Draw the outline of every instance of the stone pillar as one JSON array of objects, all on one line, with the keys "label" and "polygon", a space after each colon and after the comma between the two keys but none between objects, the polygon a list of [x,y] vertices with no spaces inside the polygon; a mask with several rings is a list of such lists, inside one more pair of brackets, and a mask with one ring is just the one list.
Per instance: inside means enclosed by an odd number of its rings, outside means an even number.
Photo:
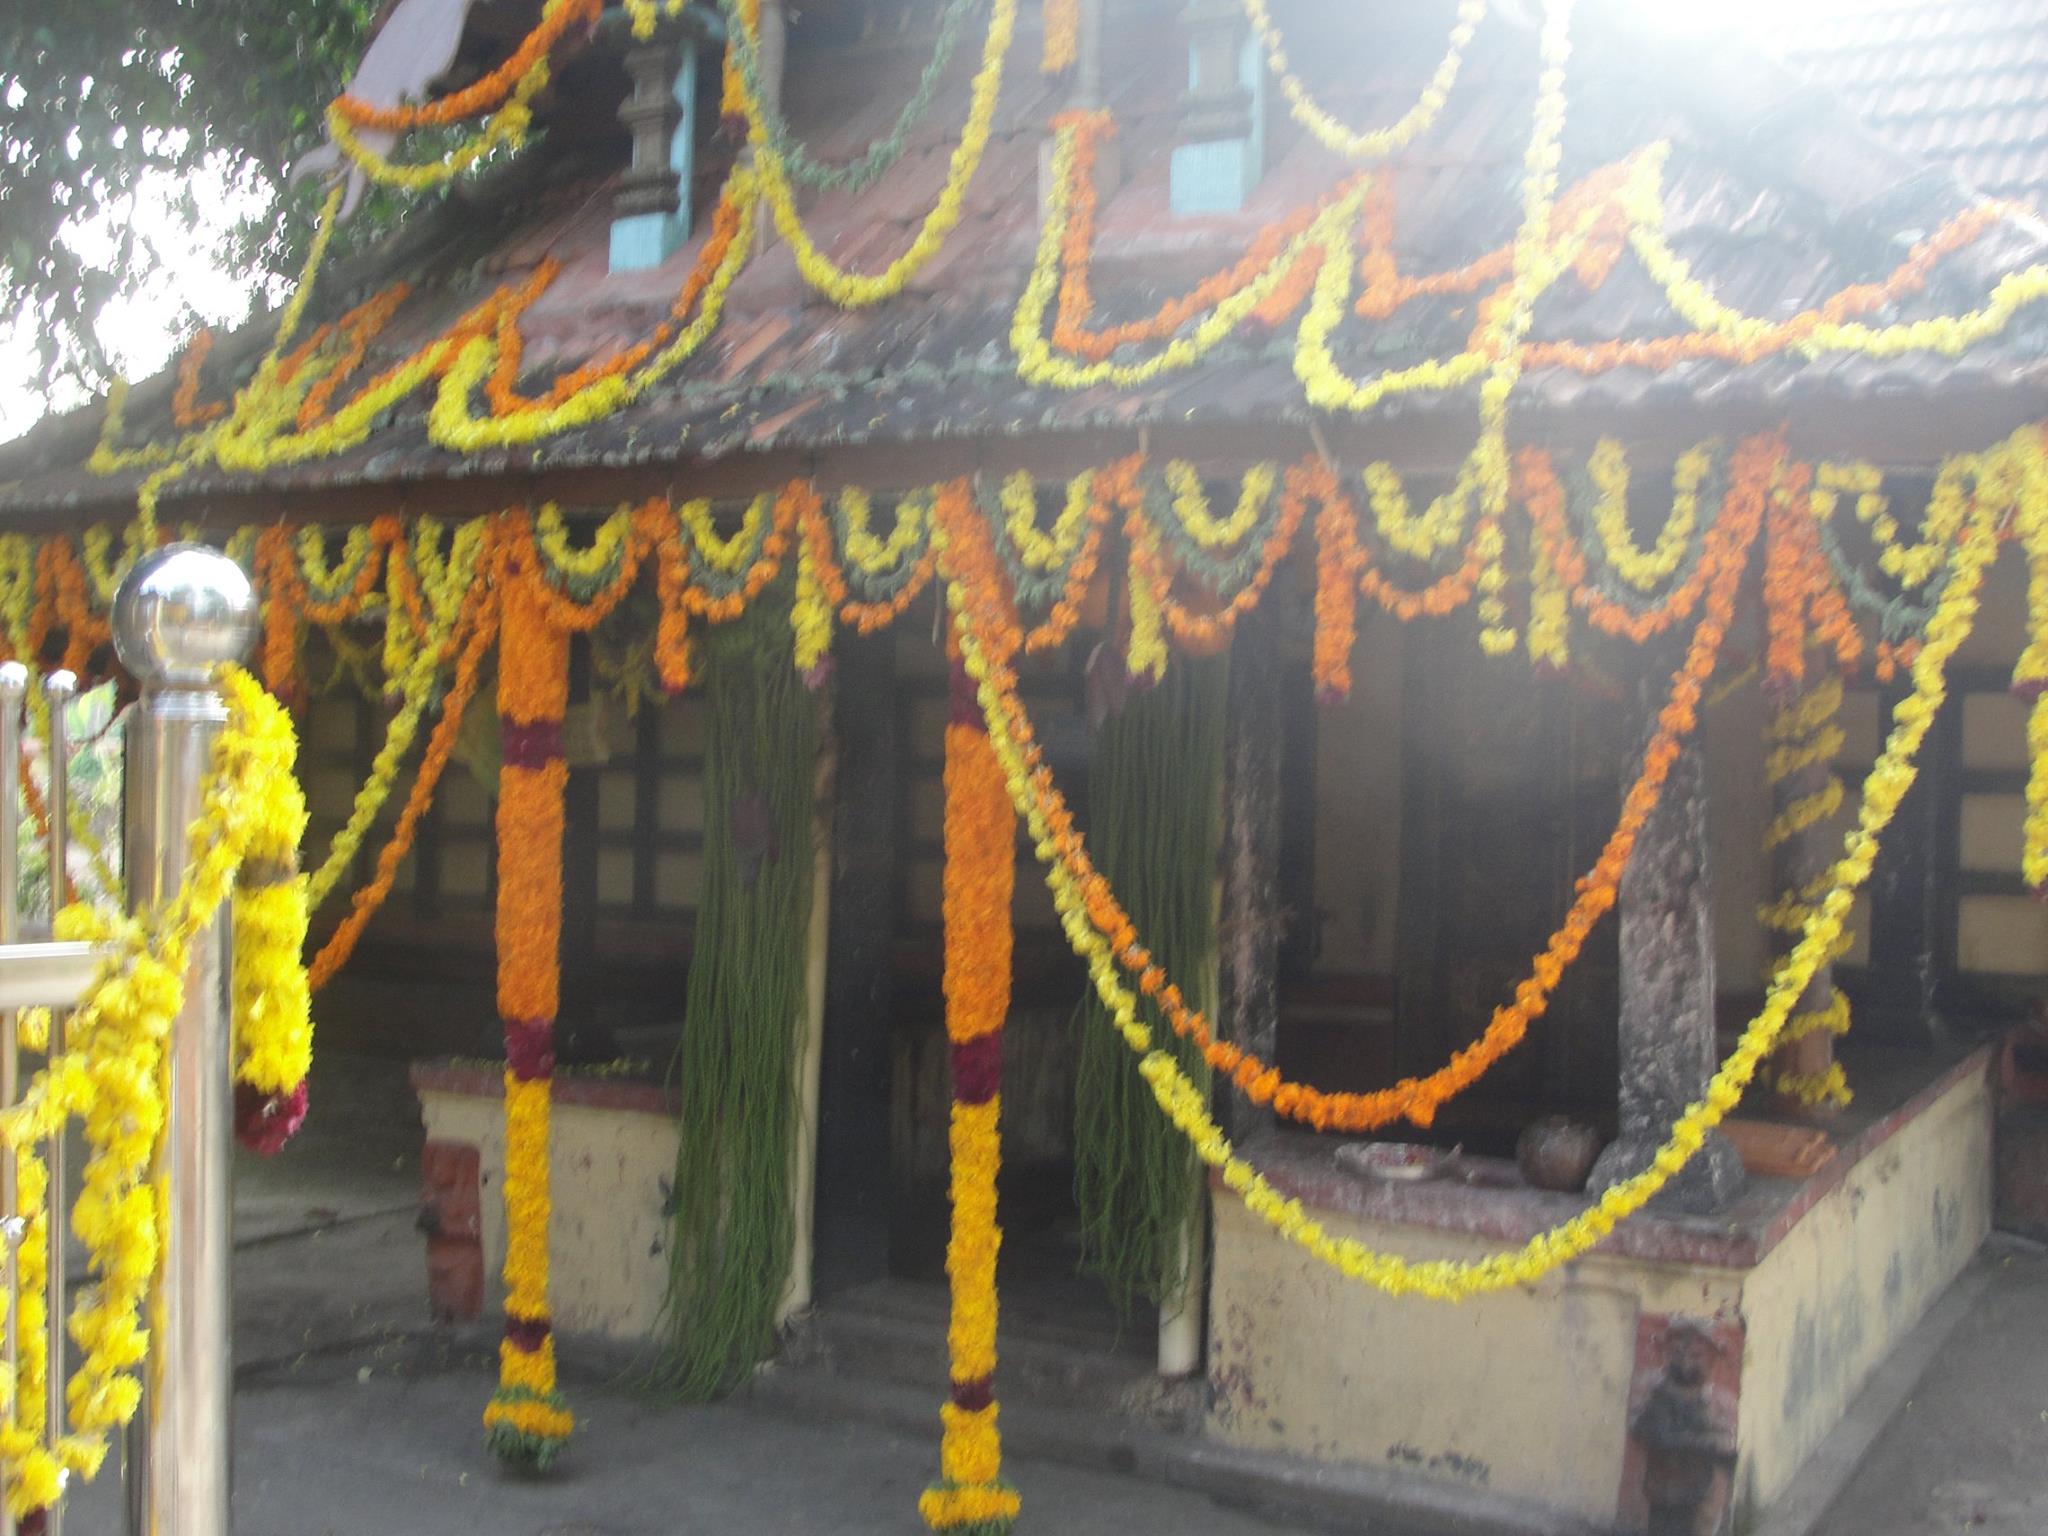
[{"label": "stone pillar", "polygon": [[[1642,828],[1621,880],[1618,904],[1620,967],[1619,1004],[1620,1092],[1618,1139],[1601,1154],[1588,1187],[1594,1195],[1647,1169],[1685,1106],[1702,1097],[1717,1063],[1714,1008],[1715,980],[1704,756],[1696,737],[1679,752],[1655,810]],[[1658,1206],[1698,1214],[1720,1209],[1740,1189],[1745,1175],[1735,1147],[1716,1131],[1658,1197]],[[1656,668],[1650,676],[1660,683],[1665,673]]]},{"label": "stone pillar", "polygon": [[[1225,740],[1222,902],[1219,926],[1219,1021],[1234,1042],[1271,1063],[1276,1053],[1279,1012],[1277,977],[1279,950],[1285,924],[1280,908],[1278,869],[1281,834],[1281,752],[1285,727],[1277,610],[1263,603],[1245,613],[1238,621],[1231,656]],[[1271,1113],[1251,1106],[1226,1085],[1218,1085],[1228,1127],[1241,1143],[1255,1140],[1273,1128]]]}]

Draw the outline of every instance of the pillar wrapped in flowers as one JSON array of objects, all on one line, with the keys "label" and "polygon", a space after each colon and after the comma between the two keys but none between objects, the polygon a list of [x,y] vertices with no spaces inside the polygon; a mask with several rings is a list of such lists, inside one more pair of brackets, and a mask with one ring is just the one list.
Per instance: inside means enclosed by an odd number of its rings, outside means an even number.
[{"label": "pillar wrapped in flowers", "polygon": [[920,1499],[920,1511],[933,1530],[993,1536],[1010,1528],[1020,1506],[1019,1494],[1000,1480],[1001,1450],[993,1388],[997,1324],[997,1187],[1003,1026],[1009,1003],[1015,846],[1014,813],[1001,765],[990,742],[973,685],[956,659],[944,751],[944,987],[953,1089],[950,1129],[952,1226],[946,1255],[952,1306],[948,1334],[951,1394],[943,1408],[942,1477]]},{"label": "pillar wrapped in flowers", "polygon": [[554,1025],[558,1006],[564,809],[568,772],[562,740],[568,690],[568,633],[553,622],[516,545],[508,547],[499,574],[502,585],[498,700],[503,742],[498,803],[497,990],[507,1055],[505,1080],[506,1326],[500,1349],[500,1383],[483,1416],[494,1452],[508,1460],[545,1469],[566,1441],[574,1423],[557,1389],[548,1295],[549,1134]]}]

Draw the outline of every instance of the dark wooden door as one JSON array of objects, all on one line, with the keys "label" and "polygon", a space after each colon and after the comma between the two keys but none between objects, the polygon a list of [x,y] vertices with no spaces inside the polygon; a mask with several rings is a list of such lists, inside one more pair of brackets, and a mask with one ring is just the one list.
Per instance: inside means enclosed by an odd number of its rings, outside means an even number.
[{"label": "dark wooden door", "polygon": [[[1429,1073],[1482,1033],[1495,1008],[1507,1002],[1570,905],[1576,881],[1595,861],[1615,822],[1628,743],[1635,739],[1633,692],[1593,677],[1537,678],[1522,657],[1488,658],[1468,631],[1446,625],[1411,629],[1405,649],[1398,1060],[1403,1074]],[[1617,1094],[1617,946],[1611,913],[1591,939],[1524,1042],[1439,1116],[1443,1135],[1478,1151],[1505,1152],[1526,1121],[1549,1111],[1611,1122]]]}]

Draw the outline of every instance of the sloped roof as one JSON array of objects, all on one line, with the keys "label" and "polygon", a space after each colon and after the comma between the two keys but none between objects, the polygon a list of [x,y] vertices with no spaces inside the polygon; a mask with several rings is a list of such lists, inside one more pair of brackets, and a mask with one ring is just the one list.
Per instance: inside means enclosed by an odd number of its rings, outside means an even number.
[{"label": "sloped roof", "polygon": [[[753,453],[1096,433],[1149,425],[1163,433],[1290,428],[1290,451],[1314,415],[1292,370],[1293,330],[1245,330],[1199,367],[1133,390],[1035,388],[1019,380],[1009,343],[1010,317],[1035,245],[1041,149],[1066,87],[1037,75],[1033,39],[1019,37],[992,143],[958,229],[905,295],[865,311],[841,311],[808,289],[779,244],[748,264],[709,345],[633,408],[519,451],[453,455],[427,442],[420,395],[355,452],[264,476],[265,490],[430,481],[594,467],[696,466]],[[1785,314],[1894,267],[1910,244],[1971,201],[1959,183],[1876,141],[1824,97],[1731,45],[1677,44],[1631,27],[1622,0],[1582,7],[1566,144],[1567,181],[1661,136],[1676,141],[1667,184],[1668,234],[1725,299],[1752,314]],[[361,377],[411,351],[483,295],[552,256],[564,270],[525,317],[527,378],[539,380],[648,333],[663,315],[699,248],[695,242],[654,273],[610,274],[605,265],[612,168],[576,158],[592,150],[587,134],[564,153],[541,151],[423,220],[367,271],[333,274],[318,309],[328,314],[401,276],[417,290],[378,339]],[[1695,361],[1663,372],[1535,370],[1524,379],[1520,420],[1588,434],[1663,422],[1698,435],[1777,421],[1879,423],[1889,405],[1907,427],[1948,417],[1971,442],[2033,416],[2048,373],[2048,315],[2028,315],[1999,341],[1959,356],[1777,358],[1747,369]],[[1320,195],[1348,169],[1275,111],[1269,170],[1241,215],[1183,219],[1168,212],[1167,171],[1185,77],[1172,0],[1114,6],[1104,66],[1125,176],[1101,210],[1095,285],[1101,321],[1146,313],[1235,257],[1259,227]],[[1532,35],[1508,14],[1483,29],[1442,120],[1396,167],[1397,244],[1404,269],[1453,267],[1511,238],[1534,88]],[[1293,51],[1333,109],[1366,124],[1403,111],[1442,48],[1448,3],[1374,11],[1373,49],[1362,51],[1349,7],[1303,10]],[[864,44],[852,55],[804,49],[798,37],[786,89],[795,128],[827,156],[856,151],[887,125],[923,63],[928,38]],[[904,246],[941,184],[966,95],[964,60],[899,166],[867,193],[806,203],[816,238],[839,262],[870,269]],[[0,512],[69,516],[127,501],[134,477],[93,477],[81,467],[99,416],[90,410],[0,451]],[[1650,279],[1625,257],[1596,288],[1567,277],[1539,305],[1535,338],[1587,341],[1683,330]],[[1380,324],[1348,321],[1336,340],[1340,361],[1360,375],[1461,347],[1475,320],[1469,297],[1417,300]],[[1395,401],[1366,419],[1325,424],[1385,455],[1451,464],[1473,428],[1470,392]],[[1881,319],[1969,309],[2002,272],[2048,252],[2038,224],[2006,224],[1937,269],[1927,289]],[[163,436],[173,381],[167,375],[133,392],[130,432]],[[176,483],[165,503],[236,495],[254,482],[202,472]],[[708,206],[731,149],[702,167],[697,204]],[[263,346],[255,330],[237,342],[243,369]]]},{"label": "sloped roof", "polygon": [[1803,76],[1836,89],[1861,119],[1899,148],[1954,168],[1965,181],[1986,195],[2021,200],[2048,212],[2048,0],[1857,0],[1852,6],[1838,2],[1805,15],[1793,7],[1785,22],[1784,56]]}]

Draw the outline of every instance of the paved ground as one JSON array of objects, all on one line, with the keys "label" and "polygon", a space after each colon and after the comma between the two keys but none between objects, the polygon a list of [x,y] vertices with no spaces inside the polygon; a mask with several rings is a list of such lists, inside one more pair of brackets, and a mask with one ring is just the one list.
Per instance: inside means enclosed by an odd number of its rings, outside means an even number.
[{"label": "paved ground", "polygon": [[1815,1529],[1815,1536],[2035,1536],[2048,1530],[2048,1250],[2008,1243],[1996,1254],[1990,1282],[1981,1298],[1950,1336],[1935,1363],[1878,1438],[1843,1492]]},{"label": "paved ground", "polygon": [[[523,1480],[500,1473],[483,1451],[476,1420],[489,1380],[480,1370],[424,1371],[366,1359],[360,1381],[353,1358],[307,1369],[297,1381],[246,1386],[238,1402],[236,1536],[700,1536],[913,1536],[922,1529],[913,1506],[934,1462],[934,1447],[861,1426],[798,1427],[731,1408],[661,1409],[612,1393],[579,1392],[576,1405],[581,1421],[576,1450],[547,1480]],[[1012,1470],[1027,1494],[1032,1528],[1055,1536],[1120,1536],[1135,1531],[1194,1536],[1272,1536],[1281,1529],[1156,1485],[1046,1465],[1020,1464]],[[77,1504],[70,1529],[88,1533],[117,1531],[110,1500]]]},{"label": "paved ground", "polygon": [[[582,1428],[570,1456],[546,1481],[506,1476],[484,1452],[477,1420],[495,1373],[489,1351],[462,1348],[429,1327],[415,1214],[417,1127],[399,1113],[334,1115],[275,1163],[244,1167],[238,1192],[236,1536],[916,1536],[915,1497],[935,1469],[936,1402],[932,1435],[906,1436],[869,1423],[793,1424],[748,1406],[663,1407],[598,1379],[570,1385]],[[1839,1498],[1801,1536],[2041,1536],[2048,1517],[2048,1249],[1996,1240],[1986,1282],[1918,1384],[1862,1456]],[[1054,1536],[1272,1536],[1292,1528],[1224,1508],[1197,1494],[1045,1462],[1016,1461],[1010,1470],[1026,1492],[1030,1529]],[[390,1103],[404,1092],[392,1069],[329,1056],[329,1102]],[[110,1536],[122,1528],[111,1473],[70,1501],[72,1536]]]},{"label": "paved ground", "polygon": [[[676,1407],[656,1405],[598,1379],[570,1384],[581,1427],[571,1453],[546,1480],[506,1475],[484,1450],[479,1416],[495,1377],[494,1357],[436,1336],[427,1323],[421,1243],[415,1230],[417,1130],[390,1116],[356,1114],[309,1120],[307,1138],[267,1165],[248,1160],[238,1168],[236,1536],[780,1536],[917,1536],[916,1496],[937,1469],[937,1401],[929,1437],[909,1437],[863,1424],[791,1424],[739,1406]],[[1110,1536],[1171,1531],[1176,1536],[1275,1536],[1282,1528],[1156,1484],[1054,1465],[1014,1462],[1011,1473],[1026,1491],[1033,1528],[1052,1536]],[[329,1055],[314,1095],[336,1102],[389,1101],[390,1069]],[[74,1536],[109,1536],[121,1530],[115,1466],[71,1499],[67,1529]]]}]

